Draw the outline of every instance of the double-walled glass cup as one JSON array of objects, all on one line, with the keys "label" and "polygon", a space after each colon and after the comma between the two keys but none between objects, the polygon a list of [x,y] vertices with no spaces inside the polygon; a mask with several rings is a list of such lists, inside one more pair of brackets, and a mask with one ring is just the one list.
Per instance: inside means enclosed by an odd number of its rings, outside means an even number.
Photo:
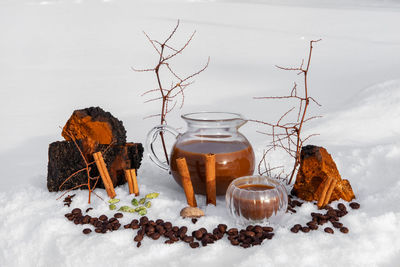
[{"label": "double-walled glass cup", "polygon": [[244,224],[253,223],[258,223],[275,222],[279,220],[282,215],[286,212],[288,201],[288,194],[285,186],[275,179],[264,176],[255,176],[257,175],[237,178],[231,183],[226,193],[226,205],[231,215],[235,218],[237,222]]},{"label": "double-walled glass cup", "polygon": [[[205,155],[211,153],[216,155],[216,189],[217,195],[224,195],[231,181],[238,177],[253,174],[255,163],[255,159],[253,149],[246,137],[237,130],[247,122],[240,114],[223,112],[198,112],[186,114],[181,116],[187,124],[187,129],[185,133],[179,134],[174,128],[164,125],[154,127],[148,134],[146,147],[151,160],[161,168],[170,171],[176,182],[181,186],[181,178],[178,172],[176,161],[179,157],[184,157],[187,163],[193,186],[195,193],[202,194],[206,194],[205,161]],[[154,152],[153,145],[159,134],[166,131],[176,135],[176,141],[172,148],[170,155],[169,166],[165,162],[161,162]]]}]

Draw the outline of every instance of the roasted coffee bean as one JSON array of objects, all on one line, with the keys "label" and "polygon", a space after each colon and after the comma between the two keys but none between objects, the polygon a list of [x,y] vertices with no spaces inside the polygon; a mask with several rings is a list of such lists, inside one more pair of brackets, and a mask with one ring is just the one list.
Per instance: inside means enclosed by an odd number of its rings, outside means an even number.
[{"label": "roasted coffee bean", "polygon": [[147,224],[152,226],[155,227],[157,225],[156,222],[152,221],[154,220],[149,220]]},{"label": "roasted coffee bean", "polygon": [[274,230],[273,227],[262,227],[263,231],[268,232],[272,232]]},{"label": "roasted coffee bean", "polygon": [[225,233],[227,229],[227,225],[225,224],[220,224],[217,226],[219,230],[221,233]]},{"label": "roasted coffee bean", "polygon": [[74,220],[74,224],[76,224],[76,225],[80,223],[80,218],[75,218]]},{"label": "roasted coffee bean", "polygon": [[233,228],[229,229],[227,233],[229,234],[227,235],[238,235],[238,229],[236,228]]},{"label": "roasted coffee bean", "polygon": [[152,226],[147,226],[145,229],[145,231],[148,236],[154,233],[155,232],[155,228]]},{"label": "roasted coffee bean", "polygon": [[128,229],[131,228],[131,224],[126,224],[125,226],[124,224],[124,229]]},{"label": "roasted coffee bean", "polygon": [[318,222],[318,225],[322,225],[328,222],[328,220],[322,219],[321,218]]},{"label": "roasted coffee bean", "polygon": [[83,231],[84,234],[88,234],[92,232],[92,230],[88,228],[85,228]]},{"label": "roasted coffee bean", "polygon": [[305,224],[309,227],[312,225],[316,226],[318,224],[316,222],[312,221],[308,222]]},{"label": "roasted coffee bean", "polygon": [[108,219],[108,217],[107,216],[103,214],[103,216],[102,214],[99,218],[100,221],[107,221]]},{"label": "roasted coffee bean", "polygon": [[87,216],[84,216],[82,221],[84,224],[88,224],[91,218],[89,215],[85,215]]},{"label": "roasted coffee bean", "polygon": [[299,228],[293,226],[290,230],[290,231],[294,233],[298,233],[299,232]]},{"label": "roasted coffee bean", "polygon": [[241,243],[237,240],[235,239],[233,239],[231,240],[230,241],[233,246],[237,246]]},{"label": "roasted coffee bean", "polygon": [[201,243],[204,248],[205,245],[206,247],[208,243],[204,238],[203,240],[202,238]]},{"label": "roasted coffee bean", "polygon": [[194,236],[197,240],[201,240],[203,236],[204,235],[202,231],[198,230],[196,231],[195,232]]},{"label": "roasted coffee bean", "polygon": [[115,213],[114,216],[116,218],[122,218],[123,216],[123,214],[121,213]]},{"label": "roasted coffee bean", "polygon": [[158,240],[159,239],[161,235],[158,233],[153,233],[151,236],[152,239],[154,240]]},{"label": "roasted coffee bean", "polygon": [[139,242],[143,240],[143,235],[138,235],[140,234],[136,235],[134,238],[134,241]]},{"label": "roasted coffee bean", "polygon": [[311,215],[313,217],[317,217],[317,218],[321,216],[322,214],[320,213],[316,213],[312,212]]},{"label": "roasted coffee bean", "polygon": [[318,225],[316,224],[312,224],[314,225],[310,225],[309,228],[312,230],[317,230],[318,229]]},{"label": "roasted coffee bean", "polygon": [[251,231],[247,231],[246,230],[245,235],[249,237],[254,237],[255,235],[255,233]]},{"label": "roasted coffee bean", "polygon": [[149,221],[147,216],[142,216],[140,219],[140,225],[143,225],[148,223],[148,221]]},{"label": "roasted coffee bean", "polygon": [[97,223],[98,219],[96,218],[91,218],[89,221],[90,224],[94,225],[96,221]]},{"label": "roasted coffee bean", "polygon": [[196,224],[197,220],[196,218],[192,218],[191,220],[193,224]]},{"label": "roasted coffee bean", "polygon": [[101,229],[101,233],[103,233],[103,234],[107,232],[107,229],[103,228]]},{"label": "roasted coffee bean", "polygon": [[332,228],[328,227],[327,227],[323,230],[327,233],[334,234],[334,230]]},{"label": "roasted coffee bean", "polygon": [[161,219],[158,219],[154,222],[158,225],[161,225],[165,222]]},{"label": "roasted coffee bean", "polygon": [[81,214],[82,213],[81,209],[77,208],[75,208],[70,212],[73,214]]},{"label": "roasted coffee bean", "polygon": [[326,214],[327,216],[332,217],[336,217],[337,215],[336,211],[333,209],[329,210],[328,211]]},{"label": "roasted coffee bean", "polygon": [[339,221],[339,217],[330,217],[329,221],[334,222],[335,222]]},{"label": "roasted coffee bean", "polygon": [[85,212],[87,213],[94,208],[90,207],[88,209],[87,208]]},{"label": "roasted coffee bean", "polygon": [[334,209],[329,205],[325,205],[323,208],[323,209],[328,210]]},{"label": "roasted coffee bean", "polygon": [[102,226],[102,222],[100,221],[96,221],[94,224],[95,227],[101,227]]},{"label": "roasted coffee bean", "polygon": [[308,227],[302,227],[301,230],[302,232],[306,233],[310,231],[310,228]]},{"label": "roasted coffee bean", "polygon": [[175,242],[179,241],[179,239],[177,237],[173,236],[171,236],[170,239],[171,240]]},{"label": "roasted coffee bean", "polygon": [[291,203],[296,206],[301,207],[303,203],[297,200],[292,200],[292,202]]},{"label": "roasted coffee bean", "polygon": [[272,239],[275,234],[273,233],[267,233],[266,235],[266,239]]},{"label": "roasted coffee bean", "polygon": [[197,242],[192,242],[191,244],[190,242],[190,247],[193,248],[198,248],[199,247],[199,243]]},{"label": "roasted coffee bean", "polygon": [[193,242],[194,240],[195,239],[191,236],[185,236],[183,239],[184,242],[189,243]]},{"label": "roasted coffee bean", "polygon": [[263,231],[262,227],[258,225],[253,228],[253,232],[257,234],[258,233],[262,233]]},{"label": "roasted coffee bean", "polygon": [[172,228],[172,226],[171,222],[165,222],[163,226],[164,226],[167,230]]},{"label": "roasted coffee bean", "polygon": [[138,249],[141,245],[141,242],[139,241],[137,244]]},{"label": "roasted coffee bean", "polygon": [[118,221],[115,217],[111,218],[107,221],[110,223],[114,223],[115,221],[119,222]]},{"label": "roasted coffee bean", "polygon": [[102,229],[100,228],[96,228],[95,231],[97,233],[101,233],[102,231]]},{"label": "roasted coffee bean", "polygon": [[360,204],[356,202],[352,202],[348,205],[353,209],[359,209],[360,208]]},{"label": "roasted coffee bean", "polygon": [[179,228],[178,233],[179,235],[186,234],[188,229],[186,226],[183,226]]},{"label": "roasted coffee bean", "polygon": [[173,226],[172,229],[173,232],[178,232],[179,231],[179,227],[175,226]]},{"label": "roasted coffee bean", "polygon": [[246,227],[246,231],[252,231],[254,228],[254,226],[252,225],[250,225]]},{"label": "roasted coffee bean", "polygon": [[336,228],[342,228],[343,226],[343,224],[339,222],[332,222],[332,225]]},{"label": "roasted coffee bean", "polygon": [[337,211],[337,216],[340,217],[346,216],[345,215],[349,212],[345,211],[339,211],[338,213]]},{"label": "roasted coffee bean", "polygon": [[297,228],[299,230],[303,227],[299,224],[295,224],[293,227],[293,228]]},{"label": "roasted coffee bean", "polygon": [[265,232],[258,232],[257,234],[256,232],[255,238],[261,239],[263,237],[263,233]]},{"label": "roasted coffee bean", "polygon": [[251,245],[247,243],[243,243],[239,245],[244,248],[249,248],[250,246]]},{"label": "roasted coffee bean", "polygon": [[341,227],[340,230],[341,232],[347,234],[349,231],[350,230],[346,227]]},{"label": "roasted coffee bean", "polygon": [[121,224],[120,223],[117,223],[113,224],[112,228],[113,226],[113,230],[118,230],[120,228]]},{"label": "roasted coffee bean", "polygon": [[294,208],[288,207],[287,210],[293,213],[297,213],[297,212]]},{"label": "roasted coffee bean", "polygon": [[163,243],[168,244],[172,244],[175,242],[171,240],[167,240]]},{"label": "roasted coffee bean", "polygon": [[343,203],[339,203],[337,206],[339,210],[344,211],[346,211],[347,210],[345,205]]}]

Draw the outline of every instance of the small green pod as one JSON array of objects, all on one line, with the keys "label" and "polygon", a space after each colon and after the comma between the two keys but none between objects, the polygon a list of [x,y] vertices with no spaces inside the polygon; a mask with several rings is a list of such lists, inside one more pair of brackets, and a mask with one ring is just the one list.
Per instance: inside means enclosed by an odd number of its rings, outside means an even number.
[{"label": "small green pod", "polygon": [[153,192],[155,193],[150,193],[145,196],[147,199],[153,199],[158,197],[159,195],[159,193]]},{"label": "small green pod", "polygon": [[108,202],[111,204],[115,204],[119,202],[121,200],[119,199],[110,199]]},{"label": "small green pod", "polygon": [[152,204],[150,201],[148,201],[143,205],[147,208],[150,208]]},{"label": "small green pod", "polygon": [[109,207],[110,210],[115,210],[116,209],[116,205],[114,204],[110,204]]},{"label": "small green pod", "polygon": [[138,200],[135,198],[133,200],[132,198],[131,204],[134,206],[138,206],[139,204]]}]

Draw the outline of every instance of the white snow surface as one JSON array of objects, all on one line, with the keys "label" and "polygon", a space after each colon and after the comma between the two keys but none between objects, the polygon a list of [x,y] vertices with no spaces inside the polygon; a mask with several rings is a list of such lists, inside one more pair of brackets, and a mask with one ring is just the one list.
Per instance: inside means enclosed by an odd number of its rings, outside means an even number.
[{"label": "white snow surface", "polygon": [[[298,266],[400,266],[400,61],[400,1],[356,1],[306,0],[298,1],[162,1],[32,0],[10,1],[0,2],[0,125],[0,171],[0,266]],[[176,127],[185,127],[179,115],[190,111],[215,110],[238,112],[249,118],[273,121],[292,103],[254,100],[254,96],[281,95],[287,93],[296,79],[301,82],[295,74],[275,69],[274,65],[297,66],[307,54],[309,40],[323,38],[315,47],[310,74],[310,93],[323,107],[311,106],[311,113],[324,116],[305,126],[306,133],[320,133],[308,143],[324,146],[332,155],[343,178],[349,179],[361,208],[352,211],[340,221],[350,229],[349,234],[326,234],[320,229],[307,234],[294,234],[289,231],[292,224],[309,222],[311,212],[317,210],[312,203],[306,203],[293,215],[286,215],[279,224],[275,224],[275,237],[249,249],[231,246],[226,238],[206,247],[191,249],[185,242],[166,246],[162,238],[156,241],[145,239],[139,250],[133,243],[134,231],[125,229],[102,235],[82,235],[82,225],[77,226],[65,219],[64,214],[74,207],[94,207],[89,215],[112,214],[106,203],[97,198],[87,205],[87,191],[77,191],[70,209],[63,206],[58,193],[49,193],[46,187],[48,143],[61,139],[59,126],[63,126],[74,109],[99,105],[124,122],[129,140],[144,143],[147,132],[158,122],[154,119],[142,120],[146,116],[157,112],[158,105],[143,103],[142,92],[155,87],[152,74],[135,73],[129,67],[149,67],[157,59],[141,30],[158,39],[164,39],[179,17],[181,26],[173,42],[181,45],[193,30],[197,30],[195,38],[183,56],[174,62],[181,73],[190,73],[211,58],[210,66],[187,91],[184,108],[171,114],[168,123]],[[207,215],[194,224],[179,217],[179,210],[185,206],[184,193],[168,174],[160,170],[145,157],[138,174],[141,193],[161,192],[147,215],[151,218],[162,218],[180,226],[187,225],[190,233],[194,228],[204,227],[211,231],[219,222],[238,227],[226,211],[224,197],[218,198],[217,207],[203,207]],[[258,159],[269,140],[255,131],[263,129],[258,125],[249,123],[240,129],[251,141]],[[281,152],[272,157],[272,163],[291,166],[291,159]],[[126,185],[115,189],[123,204],[132,200]],[[131,221],[137,215],[126,215],[121,220],[123,224]],[[99,195],[107,199],[105,190],[95,189]],[[197,196],[198,203],[205,203],[204,197]]]}]

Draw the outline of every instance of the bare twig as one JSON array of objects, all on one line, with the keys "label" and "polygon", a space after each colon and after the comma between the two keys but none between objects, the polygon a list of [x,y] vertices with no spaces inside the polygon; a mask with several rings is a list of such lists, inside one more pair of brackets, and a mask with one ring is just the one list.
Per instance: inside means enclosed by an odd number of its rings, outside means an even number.
[{"label": "bare twig", "polygon": [[[295,109],[295,108],[290,109],[281,116],[276,123],[271,123],[258,120],[249,120],[270,127],[270,132],[262,132],[262,133],[272,137],[271,143],[264,152],[261,160],[258,166],[259,175],[266,174],[271,175],[271,171],[281,167],[282,166],[272,168],[267,162],[266,155],[277,148],[282,149],[294,159],[293,167],[289,174],[284,178],[290,185],[300,163],[300,154],[303,143],[316,134],[312,134],[304,138],[301,134],[305,123],[311,120],[321,117],[321,116],[306,117],[309,105],[311,101],[317,105],[321,106],[315,99],[309,96],[308,87],[308,77],[311,61],[312,52],[313,48],[313,44],[321,40],[310,40],[308,57],[306,66],[304,68],[304,58],[299,67],[287,67],[275,66],[280,69],[290,71],[296,71],[300,74],[304,74],[304,95],[298,95],[297,84],[295,83],[289,95],[283,96],[261,97],[254,97],[254,99],[284,100],[289,99],[294,99],[298,101],[297,122],[283,122],[289,113]],[[283,171],[277,176],[282,177]],[[262,166],[264,166],[264,171],[262,171]]]},{"label": "bare twig", "polygon": [[[182,53],[184,49],[188,47],[194,36],[196,31],[193,32],[184,45],[179,48],[175,48],[167,43],[173,38],[177,31],[180,23],[178,20],[176,25],[167,38],[162,42],[150,38],[148,34],[144,32],[147,39],[159,55],[158,60],[154,68],[140,69],[131,68],[137,72],[154,72],[156,77],[158,88],[156,89],[149,90],[143,93],[142,96],[157,92],[157,96],[151,98],[145,101],[145,103],[161,100],[161,113],[148,116],[145,118],[160,117],[160,125],[167,124],[166,117],[179,103],[179,107],[182,108],[184,103],[185,96],[184,92],[187,87],[193,83],[191,80],[205,70],[208,66],[210,58],[200,70],[186,76],[179,75],[171,66],[170,60]],[[169,88],[164,86],[164,79],[161,78],[160,71],[163,68],[168,71],[173,80]],[[169,164],[168,154],[167,152],[163,133],[160,133],[162,145],[167,163]],[[166,54],[166,50],[172,51],[172,54]],[[169,105],[169,102],[173,102],[172,106]],[[177,96],[181,99],[176,100]]]}]

